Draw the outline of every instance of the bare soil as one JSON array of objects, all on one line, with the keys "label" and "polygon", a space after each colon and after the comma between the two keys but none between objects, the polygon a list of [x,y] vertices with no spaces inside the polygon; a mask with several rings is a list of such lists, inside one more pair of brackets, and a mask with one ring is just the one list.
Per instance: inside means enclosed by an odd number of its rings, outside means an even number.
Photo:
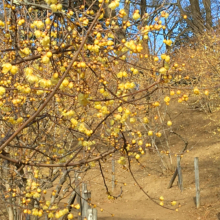
[{"label": "bare soil", "polygon": [[[92,203],[97,204],[98,214],[98,219],[103,220],[108,220],[113,219],[111,215],[114,214],[114,219],[123,220],[128,220],[132,219],[139,220],[195,220],[199,219],[204,220],[215,220],[220,219],[220,119],[218,103],[214,103],[216,105],[211,107],[212,113],[207,113],[202,109],[200,105],[191,107],[187,105],[181,105],[179,109],[174,105],[168,112],[174,124],[172,130],[176,132],[188,142],[188,146],[189,152],[184,154],[181,163],[182,169],[184,189],[182,193],[178,187],[176,179],[172,188],[166,189],[174,171],[165,171],[158,166],[159,158],[156,153],[149,153],[142,157],[140,161],[147,168],[142,168],[137,163],[133,163],[132,167],[135,177],[146,192],[158,203],[160,202],[159,197],[164,196],[164,205],[163,207],[152,202],[139,188],[135,183],[129,172],[124,169],[117,163],[115,176],[118,181],[116,188],[112,192],[111,178],[112,178],[110,162],[103,163],[106,178],[108,179],[107,184],[112,193],[117,196],[120,192],[120,186],[123,191],[122,197],[111,201],[107,197],[106,192],[100,172],[98,168],[90,171],[86,178],[81,178],[88,182],[89,189],[92,191]],[[194,157],[199,157],[200,184],[201,198],[201,206],[197,209],[195,206],[195,185],[194,162]],[[184,143],[180,138],[175,135],[170,135],[169,139],[172,155],[172,160],[175,168],[176,159],[175,154],[179,154],[184,147]],[[178,201],[175,206],[170,205],[173,200]],[[126,186],[122,185],[126,182]],[[103,209],[102,213],[99,209]]]}]

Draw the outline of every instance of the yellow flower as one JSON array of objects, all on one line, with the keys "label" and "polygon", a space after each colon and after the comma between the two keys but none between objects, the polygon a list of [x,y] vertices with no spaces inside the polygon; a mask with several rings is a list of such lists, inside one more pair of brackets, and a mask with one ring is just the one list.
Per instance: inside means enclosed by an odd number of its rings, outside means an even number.
[{"label": "yellow flower", "polygon": [[166,45],[171,46],[172,42],[172,40],[166,40],[165,43]]},{"label": "yellow flower", "polygon": [[44,27],[44,23],[42,21],[38,21],[37,20],[36,25],[38,29],[43,29]]},{"label": "yellow flower", "polygon": [[50,87],[52,85],[50,80],[45,79],[41,79],[39,82],[41,87],[46,88],[46,87]]},{"label": "yellow flower", "polygon": [[50,37],[49,36],[46,36],[41,40],[40,44],[41,42],[42,46],[46,47],[47,46],[48,46],[50,41]]},{"label": "yellow flower", "polygon": [[26,76],[29,76],[33,74],[33,69],[28,67],[27,68],[26,67],[24,71]]},{"label": "yellow flower", "polygon": [[6,89],[4,87],[0,86],[0,95],[3,95],[6,91]]},{"label": "yellow flower", "polygon": [[153,131],[149,130],[151,131],[148,131],[148,136],[152,136],[153,135]]},{"label": "yellow flower", "polygon": [[21,50],[22,52],[23,53],[27,55],[28,55],[32,52],[31,51],[29,48],[25,48]]},{"label": "yellow flower", "polygon": [[36,37],[36,38],[40,38],[41,36],[41,31],[37,30],[34,32],[34,33]]},{"label": "yellow flower", "polygon": [[164,201],[164,197],[162,196],[161,195],[159,199],[162,201]]},{"label": "yellow flower", "polygon": [[122,78],[123,74],[122,72],[119,72],[117,75],[118,78]]},{"label": "yellow flower", "polygon": [[73,118],[70,120],[73,126],[76,127],[78,123],[79,122],[75,119]]},{"label": "yellow flower", "polygon": [[161,59],[164,59],[162,60],[166,59],[166,54],[162,54],[161,57]]},{"label": "yellow flower", "polygon": [[166,56],[165,60],[168,64],[170,61],[170,56]]},{"label": "yellow flower", "polygon": [[4,27],[5,26],[4,22],[0,20],[0,26]]},{"label": "yellow flower", "polygon": [[10,71],[12,74],[16,74],[18,71],[18,67],[16,66],[12,66]]},{"label": "yellow flower", "polygon": [[6,63],[2,65],[3,69],[2,68],[2,73],[6,74],[8,72],[11,70],[12,66],[10,63]]},{"label": "yellow flower", "polygon": [[139,10],[135,10],[134,15],[133,13],[133,18],[134,20],[138,20],[140,17]]},{"label": "yellow flower", "polygon": [[119,12],[119,17],[123,18],[123,17],[127,15],[127,12],[126,14],[125,9],[121,9]]},{"label": "yellow flower", "polygon": [[[104,17],[104,13],[102,13],[99,17],[98,19],[100,20],[101,19]],[[88,24],[88,21],[90,20],[86,19],[85,26],[89,25]]]},{"label": "yellow flower", "polygon": [[135,157],[137,160],[140,159],[140,155],[138,154],[137,153]]},{"label": "yellow flower", "polygon": [[45,21],[45,22],[48,26],[51,22],[50,18],[47,18]]},{"label": "yellow flower", "polygon": [[48,215],[49,218],[53,218],[54,216],[54,215],[51,211]]},{"label": "yellow flower", "polygon": [[120,159],[118,161],[119,164],[124,165],[126,164],[126,161],[124,157],[120,157]]},{"label": "yellow flower", "polygon": [[169,14],[170,13],[165,13],[165,14],[164,18],[168,18]]},{"label": "yellow flower", "polygon": [[122,106],[121,108],[120,106],[118,109],[118,112],[122,112],[123,110]]},{"label": "yellow flower", "polygon": [[140,72],[136,69],[134,69],[133,72],[133,74],[138,74]]},{"label": "yellow flower", "polygon": [[37,92],[37,95],[40,95],[44,93],[44,91],[42,90],[37,90],[36,94]]},{"label": "yellow flower", "polygon": [[44,63],[46,64],[49,63],[50,60],[46,55],[41,58],[43,64]]},{"label": "yellow flower", "polygon": [[172,201],[171,204],[171,205],[175,206],[176,205],[176,201]]},{"label": "yellow flower", "polygon": [[21,118],[20,116],[17,120],[17,122],[18,124],[22,122],[23,120],[22,116]]},{"label": "yellow flower", "polygon": [[193,94],[199,95],[200,93],[200,92],[198,88],[194,88],[193,92],[195,93]]},{"label": "yellow flower", "polygon": [[130,118],[130,123],[133,123],[137,120],[135,118]]},{"label": "yellow flower", "polygon": [[66,87],[70,84],[69,83],[68,79],[64,79],[61,85],[62,86]]},{"label": "yellow flower", "polygon": [[117,114],[113,117],[115,117],[115,120],[120,120],[121,119],[121,115]]},{"label": "yellow flower", "polygon": [[165,102],[169,102],[170,101],[170,97],[166,96],[164,99]]},{"label": "yellow flower", "polygon": [[170,122],[169,120],[167,123],[168,126],[171,126],[172,124],[171,120]]},{"label": "yellow flower", "polygon": [[62,4],[57,4],[56,8],[58,9],[56,10],[62,10]]},{"label": "yellow flower", "polygon": [[55,12],[57,11],[57,6],[55,4],[51,4],[50,6],[52,11]]},{"label": "yellow flower", "polygon": [[115,10],[119,5],[119,0],[113,0],[109,5],[108,7],[113,10]]},{"label": "yellow flower", "polygon": [[160,68],[159,72],[162,74],[166,74],[167,70],[167,69],[163,67],[161,68]]}]

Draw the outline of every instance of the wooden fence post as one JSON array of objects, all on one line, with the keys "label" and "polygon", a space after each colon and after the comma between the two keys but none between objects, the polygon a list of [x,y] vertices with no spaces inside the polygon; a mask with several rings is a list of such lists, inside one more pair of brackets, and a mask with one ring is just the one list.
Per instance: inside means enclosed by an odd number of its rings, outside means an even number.
[{"label": "wooden fence post", "polygon": [[90,207],[88,201],[89,200],[91,199],[91,191],[90,193],[87,189],[87,184],[85,183],[83,183],[82,199],[83,200],[82,205],[83,203],[82,208],[82,218],[85,219],[83,218],[88,218],[88,210]]},{"label": "wooden fence post", "polygon": [[177,174],[178,176],[178,172],[177,167],[171,179],[167,188],[168,188],[168,189],[172,187],[174,181],[175,181]]},{"label": "wooden fence post", "polygon": [[92,211],[93,209],[93,220],[97,220],[97,209],[93,208]]},{"label": "wooden fence post", "polygon": [[82,220],[83,220],[84,216],[83,217],[84,213],[83,215],[84,200],[84,191],[87,190],[87,184],[83,182],[82,183],[82,187],[81,200],[81,208],[82,214],[81,212],[82,216]]},{"label": "wooden fence post", "polygon": [[97,209],[93,208],[90,207],[89,203],[91,199],[91,191],[90,193],[87,189],[87,185],[88,184],[84,183],[82,185],[82,219],[85,220],[83,219],[92,220],[97,220]]},{"label": "wooden fence post", "polygon": [[87,220],[97,220],[97,209],[93,208],[89,209],[88,208],[87,214],[88,218],[87,216]]},{"label": "wooden fence post", "polygon": [[81,199],[80,188],[78,178],[78,173],[75,172],[75,182],[76,190],[75,188],[76,194],[76,200],[79,205],[80,205],[78,220],[81,220],[82,218],[82,206]]},{"label": "wooden fence post", "polygon": [[196,207],[199,208],[200,206],[200,193],[199,178],[199,163],[198,165],[199,161],[199,158],[197,157],[195,157],[194,160],[195,176],[196,193]]},{"label": "wooden fence post", "polygon": [[182,174],[180,162],[181,160],[181,156],[178,155],[177,158],[177,164],[178,178],[178,182],[180,190],[183,191],[183,185]]},{"label": "wooden fence post", "polygon": [[[175,173],[174,173],[170,182],[168,186],[168,189],[172,187],[173,182],[174,182],[177,175],[178,175],[178,171],[176,167]],[[181,154],[182,154],[187,150],[188,142],[183,139],[180,135],[175,132],[172,131],[172,133],[176,134],[178,136],[184,141],[185,145],[185,146],[182,151]]]},{"label": "wooden fence post", "polygon": [[93,215],[92,211],[94,211],[92,209],[88,209],[87,212],[87,217],[88,215],[87,220],[93,220]]},{"label": "wooden fence post", "polygon": [[114,191],[115,185],[115,158],[113,153],[112,160],[112,191]]},{"label": "wooden fence post", "polygon": [[86,183],[82,183],[82,197],[81,201],[82,207],[82,218],[83,220],[86,216],[87,218],[87,209],[88,209],[85,199],[86,199],[85,196],[84,192],[88,191],[87,190],[87,184]]}]

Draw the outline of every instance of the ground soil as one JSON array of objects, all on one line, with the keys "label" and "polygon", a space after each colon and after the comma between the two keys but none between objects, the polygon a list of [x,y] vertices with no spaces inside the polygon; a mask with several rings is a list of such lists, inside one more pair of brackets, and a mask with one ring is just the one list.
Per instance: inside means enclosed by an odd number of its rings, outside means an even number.
[{"label": "ground soil", "polygon": [[[120,165],[116,165],[116,177],[118,184],[112,193],[117,196],[120,192],[120,187],[122,187],[123,192],[120,198],[113,200],[107,199],[106,190],[98,168],[90,171],[86,178],[81,177],[88,183],[89,188],[92,192],[92,203],[96,204],[98,209],[98,220],[105,220],[114,219],[110,216],[113,214],[115,219],[122,220],[128,220],[132,219],[139,220],[198,220],[196,219],[209,220],[220,219],[220,190],[220,125],[219,106],[216,102],[214,107],[211,104],[211,114],[206,107],[202,108],[200,104],[191,106],[183,105],[179,108],[176,106],[169,108],[168,112],[174,124],[172,129],[188,141],[188,148],[189,152],[184,154],[181,161],[184,189],[182,193],[177,184],[177,178],[175,181],[172,188],[166,189],[174,172],[170,170],[165,171],[158,166],[159,158],[156,153],[149,153],[142,157],[140,162],[147,167],[142,169],[137,163],[132,164],[132,168],[135,177],[143,188],[154,201],[160,202],[159,197],[164,196],[164,206],[157,205],[142,192],[134,181],[129,172]],[[201,196],[201,206],[197,209],[195,206],[195,185],[194,162],[194,157],[199,157],[200,184]],[[172,155],[172,160],[175,168],[176,159],[175,155],[181,152],[185,145],[181,139],[174,135],[170,135],[169,139]],[[103,163],[107,180],[107,184],[110,190],[112,190],[111,179],[111,163]],[[177,201],[177,205],[172,207],[171,203],[173,200]],[[103,212],[99,211],[102,207]],[[126,186],[122,185],[126,182]]]}]

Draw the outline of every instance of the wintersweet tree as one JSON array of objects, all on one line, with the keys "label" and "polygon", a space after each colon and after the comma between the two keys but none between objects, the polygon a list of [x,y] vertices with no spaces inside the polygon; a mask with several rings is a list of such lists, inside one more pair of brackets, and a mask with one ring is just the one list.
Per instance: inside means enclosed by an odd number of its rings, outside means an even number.
[{"label": "wintersweet tree", "polygon": [[[171,59],[172,55],[167,53],[166,48],[172,45],[171,39],[155,42],[157,34],[166,29],[165,22],[169,15],[161,6],[159,15],[156,10],[149,14],[141,12],[135,6],[130,8],[130,1],[125,1],[123,5],[117,0],[110,1],[106,0],[78,2],[72,1],[47,0],[43,1],[4,1],[2,10],[4,19],[0,21],[1,54],[0,95],[0,125],[1,139],[0,154],[2,170],[1,177],[1,190],[10,220],[24,219],[29,216],[39,219],[44,216],[48,219],[73,219],[75,209],[80,209],[80,204],[74,204],[77,184],[74,178],[74,173],[85,173],[97,166],[105,180],[103,164],[114,155],[121,167],[127,166],[138,185],[131,169],[131,161],[137,161],[150,148],[155,149],[165,168],[169,166],[168,158],[172,162],[167,134],[173,123],[162,112],[166,111],[166,107],[170,104],[171,96],[176,93],[181,102],[188,101],[188,95],[171,89],[174,77],[179,76],[180,67]],[[109,199],[113,199],[118,196],[111,193],[104,181]],[[159,147],[155,143],[162,135],[165,144]],[[155,49],[152,55],[144,45],[154,45]],[[68,201],[65,206],[59,204],[65,197]],[[51,194],[46,189],[52,189]],[[152,19],[156,13],[156,18]],[[70,194],[66,193],[71,190]]]}]

